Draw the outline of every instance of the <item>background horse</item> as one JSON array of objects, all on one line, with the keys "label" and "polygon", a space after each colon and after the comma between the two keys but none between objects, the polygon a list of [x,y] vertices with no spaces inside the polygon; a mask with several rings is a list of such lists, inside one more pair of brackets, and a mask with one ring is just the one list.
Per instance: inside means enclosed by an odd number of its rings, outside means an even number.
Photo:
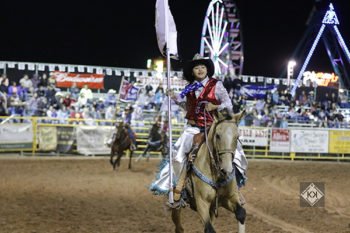
[{"label": "background horse", "polygon": [[120,166],[120,160],[122,156],[124,153],[124,151],[129,150],[130,154],[129,159],[129,163],[128,168],[131,169],[131,163],[133,152],[130,148],[132,141],[129,135],[127,126],[122,122],[118,125],[115,138],[112,143],[111,150],[110,163],[112,164],[113,168],[114,170],[115,168]]},{"label": "background horse", "polygon": [[[195,160],[190,171],[191,191],[187,193],[191,208],[198,213],[205,229],[204,233],[215,233],[212,223],[217,208],[221,206],[235,214],[236,218],[239,222],[239,233],[244,232],[244,224],[246,213],[240,202],[237,183],[235,177],[235,169],[233,165],[233,160],[237,144],[238,136],[238,128],[237,124],[243,113],[232,116],[219,114],[220,118],[216,118],[209,131],[207,139],[207,143],[203,143],[198,152]],[[172,219],[176,227],[175,233],[183,233],[184,231],[181,222],[181,208],[172,210]]]},{"label": "background horse", "polygon": [[147,145],[145,149],[141,155],[137,158],[137,162],[141,157],[143,157],[147,156],[147,161],[149,158],[148,152],[151,151],[157,151],[161,152],[163,159],[167,156],[169,148],[169,144],[167,135],[165,131],[163,130],[160,132],[160,124],[161,123],[157,122],[152,127],[149,134]]}]

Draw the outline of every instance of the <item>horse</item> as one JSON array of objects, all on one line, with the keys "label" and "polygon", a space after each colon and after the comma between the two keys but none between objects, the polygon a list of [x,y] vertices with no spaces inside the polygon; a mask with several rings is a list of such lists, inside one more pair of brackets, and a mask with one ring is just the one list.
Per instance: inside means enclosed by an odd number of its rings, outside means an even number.
[{"label": "horse", "polygon": [[[120,166],[120,160],[122,156],[124,153],[124,151],[129,150],[129,162],[128,169],[131,169],[131,164],[133,152],[130,148],[132,141],[129,135],[128,128],[126,127],[131,127],[126,125],[122,122],[120,122],[117,128],[117,131],[114,139],[112,143],[111,150],[110,162],[113,167],[114,170],[118,167]],[[117,156],[117,158],[114,157]]]},{"label": "horse", "polygon": [[[159,131],[160,127],[159,123],[156,122],[152,127],[151,129],[148,137],[149,139],[146,147],[142,154],[138,157],[136,161],[138,161],[141,157],[145,157],[149,151],[157,151],[161,152],[163,159],[167,156],[169,148],[168,142],[168,138],[165,131],[163,129],[160,133]],[[149,158],[149,156],[147,156],[147,161]]]},{"label": "horse", "polygon": [[[235,169],[233,165],[233,161],[238,139],[238,123],[243,115],[243,112],[235,115],[231,115],[226,112],[226,114],[219,113],[215,119],[209,131],[205,142],[201,145],[196,157],[189,171],[189,181],[186,185],[187,198],[191,208],[198,213],[203,224],[205,233],[216,233],[212,224],[215,215],[217,217],[217,209],[221,206],[235,214],[238,223],[239,233],[245,232],[245,225],[244,225],[246,214],[245,210],[240,202],[238,187],[235,177]],[[172,220],[175,225],[175,233],[184,233],[181,221],[181,208],[174,208],[172,211]]]}]

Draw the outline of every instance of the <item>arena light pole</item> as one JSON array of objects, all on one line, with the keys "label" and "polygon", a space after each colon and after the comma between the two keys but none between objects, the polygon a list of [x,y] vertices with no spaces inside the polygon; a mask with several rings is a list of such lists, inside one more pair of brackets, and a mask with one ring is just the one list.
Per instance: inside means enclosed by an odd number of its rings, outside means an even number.
[{"label": "arena light pole", "polygon": [[294,68],[296,64],[297,63],[293,60],[291,60],[288,62],[287,71],[287,83],[288,87],[289,87],[291,83],[290,81],[293,77],[294,72]]}]

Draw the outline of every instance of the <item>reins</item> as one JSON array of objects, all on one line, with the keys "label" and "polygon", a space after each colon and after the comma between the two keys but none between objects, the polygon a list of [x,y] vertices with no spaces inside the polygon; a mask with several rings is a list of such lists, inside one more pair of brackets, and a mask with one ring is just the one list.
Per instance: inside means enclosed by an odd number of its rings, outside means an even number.
[{"label": "reins", "polygon": [[204,107],[203,113],[204,111],[204,118],[205,128],[204,130],[206,145],[209,152],[210,158],[212,162],[211,163],[212,167],[215,169],[215,173],[218,174],[219,174],[220,168],[218,162],[219,164],[219,161],[218,156],[214,157],[213,153],[209,145],[208,140],[208,129],[206,117],[206,112],[210,116],[209,110],[208,112]]}]

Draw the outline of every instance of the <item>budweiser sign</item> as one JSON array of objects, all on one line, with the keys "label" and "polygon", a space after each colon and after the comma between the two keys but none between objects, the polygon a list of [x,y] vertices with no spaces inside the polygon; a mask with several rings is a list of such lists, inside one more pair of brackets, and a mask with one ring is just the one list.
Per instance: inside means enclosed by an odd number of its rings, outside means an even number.
[{"label": "budweiser sign", "polygon": [[51,73],[51,77],[52,75],[56,80],[56,86],[59,87],[67,88],[71,87],[75,82],[77,86],[78,87],[82,89],[83,85],[87,84],[89,88],[94,89],[102,89],[104,88],[103,83],[104,75],[102,74],[86,74],[72,73],[55,71]]}]

